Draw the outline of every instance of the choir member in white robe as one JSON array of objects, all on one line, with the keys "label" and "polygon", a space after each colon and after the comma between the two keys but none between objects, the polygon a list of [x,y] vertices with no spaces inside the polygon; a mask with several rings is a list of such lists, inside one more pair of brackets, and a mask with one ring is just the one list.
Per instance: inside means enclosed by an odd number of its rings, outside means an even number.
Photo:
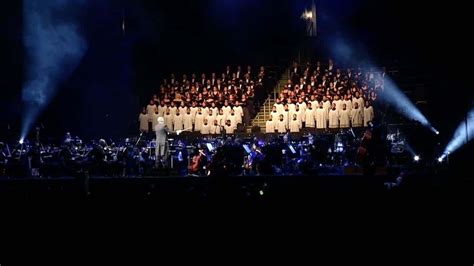
[{"label": "choir member in white robe", "polygon": [[157,108],[155,103],[152,99],[149,104],[148,104],[146,108],[148,117],[148,122],[152,122],[152,118],[153,118],[152,116],[154,115]]},{"label": "choir member in white robe", "polygon": [[297,118],[297,114],[293,114],[293,117],[291,121],[290,122],[289,128],[291,133],[298,133],[300,130],[300,123]]},{"label": "choir member in white robe", "polygon": [[305,114],[304,118],[305,124],[305,128],[314,128],[315,126],[315,118],[314,114],[315,114],[313,109],[312,108],[312,104],[308,104]]},{"label": "choir member in white robe", "polygon": [[357,102],[354,103],[354,107],[351,111],[351,119],[352,127],[362,127],[363,123],[363,112],[359,107]]},{"label": "choir member in white robe", "polygon": [[297,105],[295,110],[291,112],[290,110],[290,124],[291,122],[291,121],[294,115],[298,116],[297,117],[297,121],[298,121],[300,125],[300,129],[302,126],[302,122],[303,122],[301,110],[300,110],[298,105]]},{"label": "choir member in white robe", "polygon": [[338,97],[340,96],[336,95],[334,101],[332,102],[336,104],[336,110],[339,111],[342,109],[343,101]]},{"label": "choir member in white robe", "polygon": [[300,110],[302,114],[302,116],[305,112],[307,108],[307,104],[304,102],[302,98],[299,98],[298,102],[297,106],[298,105]]},{"label": "choir member in white robe", "polygon": [[232,109],[229,105],[227,100],[226,100],[223,107],[221,108],[223,111],[224,116],[225,120],[226,121],[227,121],[227,117],[229,116]]},{"label": "choir member in white robe", "polygon": [[171,102],[171,106],[169,108],[171,114],[174,118],[174,116],[176,113],[178,109],[175,105],[174,102]]},{"label": "choir member in white robe", "polygon": [[205,119],[206,118],[209,116],[210,110],[208,107],[203,106],[202,108],[201,106],[201,110]]},{"label": "choir member in white robe", "polygon": [[277,99],[277,102],[273,105],[276,107],[276,111],[280,114],[282,114],[283,113],[285,108],[283,103],[279,100],[281,99]]},{"label": "choir member in white robe", "polygon": [[183,125],[185,130],[189,130],[191,131],[193,127],[193,116],[192,116],[190,108],[188,108],[186,112],[183,116]]},{"label": "choir member in white robe", "polygon": [[155,114],[152,114],[152,131],[155,131],[155,128],[158,124],[158,118],[160,117],[159,114],[158,110],[156,110]]},{"label": "choir member in white robe", "polygon": [[163,117],[166,111],[166,104],[165,106],[162,102],[158,107],[158,112],[160,117]]},{"label": "choir member in white robe", "polygon": [[349,128],[350,126],[350,112],[347,108],[346,104],[343,104],[343,106],[341,110],[339,112],[340,127],[343,128]]},{"label": "choir member in white robe", "polygon": [[319,104],[319,108],[315,110],[316,127],[319,129],[326,129],[327,127],[327,116],[328,114],[326,110],[323,106],[323,102],[320,102]]},{"label": "choir member in white robe", "polygon": [[216,118],[219,124],[219,125],[224,126],[226,122],[225,116],[222,109],[219,112],[219,116],[218,114]]},{"label": "choir member in white robe", "polygon": [[215,121],[213,120],[217,119],[217,113],[215,113],[211,110],[213,109],[209,109],[209,113],[207,117],[206,118],[208,121],[209,125],[212,125],[212,122],[210,121]]},{"label": "choir member in white robe", "polygon": [[199,108],[199,106],[198,108],[195,102],[194,102],[191,108],[190,107],[192,118],[193,116],[193,121],[194,119],[196,114]]},{"label": "choir member in white robe", "polygon": [[231,121],[229,120],[227,120],[226,125],[225,123],[224,129],[226,133],[227,134],[234,134],[235,128],[231,125]]},{"label": "choir member in white robe", "polygon": [[336,103],[333,103],[332,106],[331,110],[329,112],[329,128],[339,128],[339,112],[336,107]]},{"label": "choir member in white robe", "polygon": [[139,125],[140,132],[148,133],[149,128],[148,122],[148,118],[147,109],[145,108],[144,107],[141,114],[140,112],[139,119],[138,118],[140,127]]},{"label": "choir member in white robe", "polygon": [[178,109],[174,117],[173,118],[173,126],[174,126],[173,130],[175,131],[179,130],[183,130],[183,116]]},{"label": "choir member in white robe", "polygon": [[194,131],[196,132],[200,132],[204,119],[204,116],[202,112],[201,108],[199,108],[194,119]]},{"label": "choir member in white robe", "polygon": [[346,95],[345,100],[344,99],[343,104],[347,105],[346,106],[346,109],[350,112],[352,109],[352,102],[348,95]]},{"label": "choir member in white robe", "polygon": [[294,112],[296,109],[296,105],[293,103],[292,102],[290,98],[288,101],[287,107],[288,105],[288,109],[290,112]]},{"label": "choir member in white robe", "polygon": [[282,114],[284,118],[284,120],[286,124],[286,128],[290,127],[289,126],[289,120],[291,116],[290,117],[290,113],[288,107],[289,106],[285,106],[285,110]]},{"label": "choir member in white robe", "polygon": [[364,127],[368,127],[368,123],[374,119],[374,112],[373,108],[370,104],[369,101],[366,101],[364,109]]},{"label": "choir member in white robe", "polygon": [[234,126],[234,129],[237,129],[237,119],[235,115],[234,110],[231,110],[230,114],[227,116],[227,120],[230,120],[231,121],[231,125]]},{"label": "choir member in white robe", "polygon": [[215,104],[213,101],[212,106],[210,109],[210,111],[211,109],[214,115],[215,113],[216,117],[219,113],[219,108],[215,106]]},{"label": "choir member in white robe", "polygon": [[273,106],[272,112],[271,113],[272,121],[274,121],[274,122],[278,120],[279,118],[280,112],[279,114],[276,108],[276,106]]},{"label": "choir member in white robe", "polygon": [[285,115],[281,114],[278,121],[276,123],[276,128],[279,134],[280,133],[286,133],[287,129],[287,121],[284,120],[284,116]]},{"label": "choir member in white robe", "polygon": [[172,116],[169,108],[168,108],[164,116],[164,122],[167,128],[171,131],[173,131],[173,116]]},{"label": "choir member in white robe", "polygon": [[362,97],[360,97],[358,90],[355,94],[355,96],[352,100],[354,105],[355,101],[356,102],[358,103],[359,109],[361,109],[362,110],[365,105],[364,100],[364,98]]},{"label": "choir member in white robe", "polygon": [[323,103],[323,107],[326,111],[328,116],[329,113],[330,108],[331,110],[331,102],[325,97],[324,98]]},{"label": "choir member in white robe", "polygon": [[202,135],[206,135],[210,134],[210,126],[208,122],[208,119],[204,119],[203,123],[201,127],[200,132]]},{"label": "choir member in white robe", "polygon": [[180,107],[178,109],[180,113],[182,116],[186,113],[187,107],[186,107],[184,102],[181,102]]},{"label": "choir member in white robe", "polygon": [[217,120],[214,120],[213,125],[211,125],[210,130],[210,134],[217,135],[221,133],[221,127],[222,127],[218,122]]},{"label": "choir member in white robe", "polygon": [[237,124],[241,124],[242,122],[243,114],[243,110],[238,101],[237,102],[236,100],[235,105],[233,108],[236,118],[236,122]]},{"label": "choir member in white robe", "polygon": [[265,133],[275,133],[275,122],[272,117],[273,116],[269,116],[269,118],[266,122],[266,128]]}]

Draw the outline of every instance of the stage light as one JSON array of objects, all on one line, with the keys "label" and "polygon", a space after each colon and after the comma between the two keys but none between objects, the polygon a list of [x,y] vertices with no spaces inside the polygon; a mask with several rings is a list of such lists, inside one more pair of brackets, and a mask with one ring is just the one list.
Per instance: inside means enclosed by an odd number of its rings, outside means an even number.
[{"label": "stage light", "polygon": [[413,159],[416,163],[417,162],[420,160],[420,156],[416,155],[413,157]]},{"label": "stage light", "polygon": [[24,108],[21,137],[25,138],[42,112],[51,101],[55,94],[59,83],[67,79],[76,68],[86,51],[86,42],[81,36],[78,23],[75,17],[82,10],[84,2],[80,0],[61,1],[51,0],[36,1],[32,0],[23,0],[23,41],[26,57],[26,71],[22,91],[22,99]]},{"label": "stage light", "polygon": [[19,144],[22,144],[20,145],[24,144],[24,139],[23,138],[19,140]]},{"label": "stage light", "polygon": [[260,190],[259,193],[262,197],[264,195],[264,191],[262,190]]},{"label": "stage light", "polygon": [[473,138],[474,132],[474,109],[472,109],[467,115],[467,116],[464,121],[460,123],[460,124],[456,130],[453,137],[446,147],[444,153],[446,154],[450,154],[469,142]]},{"label": "stage light", "polygon": [[438,162],[441,163],[442,163],[444,159],[444,154],[442,157],[441,155],[438,159]]},{"label": "stage light", "polygon": [[411,120],[416,121],[420,123],[424,126],[428,128],[434,133],[438,132],[430,123],[427,119],[415,105],[403,92],[397,85],[394,81],[387,77],[384,84],[384,92],[380,94],[382,100],[395,107],[400,114]]},{"label": "stage light", "polygon": [[302,15],[302,19],[309,20],[311,20],[313,17],[313,15],[311,11],[309,11],[305,10]]}]

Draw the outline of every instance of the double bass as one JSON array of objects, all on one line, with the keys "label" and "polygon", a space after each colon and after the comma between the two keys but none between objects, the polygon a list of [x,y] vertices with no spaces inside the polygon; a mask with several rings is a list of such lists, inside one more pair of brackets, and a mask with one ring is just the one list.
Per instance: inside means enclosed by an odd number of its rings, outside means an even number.
[{"label": "double bass", "polygon": [[204,161],[205,156],[204,152],[202,150],[198,150],[200,151],[194,156],[193,157],[190,165],[188,169],[190,173],[196,173],[200,170],[202,163],[203,159]]}]

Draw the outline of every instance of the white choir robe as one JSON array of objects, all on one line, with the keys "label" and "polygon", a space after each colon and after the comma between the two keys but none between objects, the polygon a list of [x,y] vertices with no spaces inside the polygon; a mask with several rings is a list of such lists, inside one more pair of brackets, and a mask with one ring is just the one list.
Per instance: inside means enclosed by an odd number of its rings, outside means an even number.
[{"label": "white choir robe", "polygon": [[369,108],[365,107],[364,108],[364,127],[366,127],[368,126],[368,122],[372,121],[374,117],[374,111],[372,106],[367,107]]},{"label": "white choir robe", "polygon": [[237,124],[242,123],[243,111],[242,107],[240,106],[236,106],[238,107],[233,107],[234,112],[236,117],[236,120]]},{"label": "white choir robe", "polygon": [[313,110],[315,110],[319,108],[319,102],[316,100],[312,101],[311,102],[311,106]]},{"label": "white choir robe", "polygon": [[326,129],[327,127],[327,116],[328,114],[325,108],[319,108],[315,110],[315,113],[316,125],[318,129]]},{"label": "white choir robe", "polygon": [[208,118],[207,117],[209,114],[209,108],[207,107],[203,108],[201,108],[204,118]]},{"label": "white choir robe", "polygon": [[289,111],[285,111],[281,114],[283,115],[283,120],[284,120],[286,124],[286,128],[290,127],[289,126],[289,122],[290,116]]},{"label": "white choir robe", "polygon": [[227,120],[227,118],[230,114],[231,110],[231,107],[229,106],[225,107],[227,106],[223,106],[222,108],[225,120]]},{"label": "white choir robe", "polygon": [[181,114],[177,115],[175,115],[173,119],[174,131],[178,130],[182,130],[184,129],[183,126],[183,115]]},{"label": "white choir robe", "polygon": [[194,120],[196,113],[197,115],[198,107],[191,107],[190,109],[192,117],[193,117],[193,121]]},{"label": "white choir robe", "polygon": [[271,113],[272,121],[276,121],[279,120],[279,115],[281,114],[276,111],[272,111]]},{"label": "white choir robe", "polygon": [[298,121],[300,125],[300,129],[302,126],[302,116],[301,111],[295,111],[297,110],[290,112],[289,121],[290,124],[293,119],[293,115],[296,114],[297,116],[297,121]]},{"label": "white choir robe", "polygon": [[[331,109],[331,103],[328,99],[328,101],[323,102],[323,108],[326,110],[327,114],[327,115],[329,114],[329,110]],[[329,117],[327,116],[327,118]]]},{"label": "white choir robe", "polygon": [[351,111],[351,117],[352,127],[362,127],[363,123],[363,114],[362,109],[359,108],[355,109],[354,107]]},{"label": "white choir robe", "polygon": [[147,108],[148,122],[152,122],[152,115],[156,114],[155,113],[156,107],[156,105],[147,105]]},{"label": "white choir robe", "polygon": [[219,125],[224,126],[226,121],[225,120],[225,116],[220,114],[216,117],[216,118],[218,122]]},{"label": "white choir robe", "polygon": [[352,110],[352,101],[350,100],[345,100],[344,99],[343,104],[346,104],[346,107],[349,112]]},{"label": "white choir robe", "polygon": [[166,106],[160,106],[162,105],[158,106],[158,110],[159,116],[163,117],[166,111]]},{"label": "white choir robe", "polygon": [[187,114],[186,112],[183,116],[183,126],[185,130],[192,130],[193,120],[192,114]]},{"label": "white choir robe", "polygon": [[305,111],[306,111],[307,107],[307,106],[305,102],[301,102],[303,103],[298,103],[299,109],[302,113],[303,115]]},{"label": "white choir robe", "polygon": [[165,114],[164,117],[164,121],[167,128],[172,131],[173,129],[173,117],[170,112],[169,114]]},{"label": "white choir robe", "polygon": [[226,119],[231,121],[231,124],[234,128],[235,130],[237,127],[237,119],[235,115],[234,113],[234,115],[230,115],[227,117],[228,118]]},{"label": "white choir robe", "polygon": [[335,110],[331,109],[329,112],[329,128],[338,128],[339,126],[339,113],[336,108]]},{"label": "white choir robe", "polygon": [[181,117],[182,116],[187,112],[187,108],[185,107],[179,107],[178,109],[180,113]]},{"label": "white choir robe", "polygon": [[343,106],[343,101],[341,100],[336,100],[332,102],[336,104],[336,109],[337,111],[342,110]]},{"label": "white choir robe", "polygon": [[218,113],[219,115],[219,109],[216,107],[211,107],[210,110],[212,110],[213,114],[217,116]]},{"label": "white choir robe", "polygon": [[212,125],[214,124],[214,120],[217,120],[217,117],[214,113],[211,117],[210,115],[205,118],[207,119],[209,124]]},{"label": "white choir robe", "polygon": [[221,132],[221,126],[219,125],[212,125],[210,128],[210,134],[214,134],[214,135],[222,133]]},{"label": "white choir robe", "polygon": [[265,133],[275,133],[275,123],[272,119],[272,121],[267,120],[269,121],[266,121],[266,129]]},{"label": "white choir robe", "polygon": [[202,124],[200,131],[201,134],[206,135],[210,134],[210,125],[208,124]]},{"label": "white choir robe", "polygon": [[286,133],[287,126],[287,122],[284,120],[278,120],[276,123],[276,128],[279,134],[280,133]]},{"label": "white choir robe", "polygon": [[350,126],[350,111],[346,108],[345,110],[343,109],[340,110],[339,113],[340,127],[343,128],[349,128]]},{"label": "white choir robe", "polygon": [[292,103],[290,104],[288,104],[288,109],[290,112],[294,112],[296,109],[296,105]]},{"label": "white choir robe", "polygon": [[295,119],[291,120],[289,128],[291,133],[298,133],[300,130],[300,124],[298,120],[293,120]]},{"label": "white choir robe", "polygon": [[230,126],[226,124],[224,127],[226,134],[234,134],[234,132],[235,128],[231,125]]},{"label": "white choir robe", "polygon": [[284,105],[280,103],[280,104],[275,103],[274,106],[275,106],[278,113],[280,114],[284,113],[285,109],[284,111]]},{"label": "white choir robe", "polygon": [[176,105],[175,107],[171,107],[169,108],[170,110],[171,115],[174,117],[176,113],[177,109]]},{"label": "white choir robe", "polygon": [[203,124],[204,116],[205,115],[197,113],[194,120],[194,131],[198,131],[198,132],[200,131]]},{"label": "white choir robe", "polygon": [[358,102],[358,106],[360,110],[361,109],[362,111],[362,109],[365,105],[364,99],[361,97],[358,98],[360,99],[354,98],[353,99],[353,103],[356,102]]},{"label": "white choir robe", "polygon": [[314,128],[315,126],[315,119],[314,114],[315,114],[313,109],[311,108],[312,109],[307,108],[305,114],[305,127],[308,128]]},{"label": "white choir robe", "polygon": [[144,132],[148,132],[148,115],[146,114],[140,113],[139,117],[139,121],[140,127],[139,125],[140,131]]}]

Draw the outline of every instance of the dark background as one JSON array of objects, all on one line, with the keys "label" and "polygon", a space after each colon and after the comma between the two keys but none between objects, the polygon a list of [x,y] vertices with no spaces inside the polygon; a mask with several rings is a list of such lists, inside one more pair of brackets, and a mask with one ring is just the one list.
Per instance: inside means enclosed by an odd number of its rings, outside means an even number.
[{"label": "dark background", "polygon": [[[177,74],[217,70],[224,69],[225,65],[277,65],[286,66],[295,58],[304,38],[304,24],[299,17],[304,8],[310,6],[310,1],[260,0],[154,1],[140,0],[104,1],[89,1],[81,14],[81,25],[89,47],[81,63],[70,79],[60,85],[56,96],[39,120],[45,132],[52,136],[62,136],[66,130],[87,138],[99,136],[114,137],[123,136],[135,128],[134,122],[141,106],[159,85],[159,80],[173,72]],[[472,105],[473,93],[471,78],[472,41],[468,38],[470,13],[467,4],[440,4],[433,2],[417,2],[362,0],[316,0],[319,21],[318,54],[327,58],[335,41],[342,39],[356,50],[359,58],[366,57],[378,65],[398,65],[402,75],[413,77],[426,85],[428,104],[425,111],[429,120],[442,132],[440,142],[446,143],[463,117]],[[22,1],[6,1],[1,9],[0,56],[1,60],[0,139],[18,137],[22,111],[21,90],[26,62],[22,44]],[[125,36],[120,28],[124,14],[127,23]]]}]

